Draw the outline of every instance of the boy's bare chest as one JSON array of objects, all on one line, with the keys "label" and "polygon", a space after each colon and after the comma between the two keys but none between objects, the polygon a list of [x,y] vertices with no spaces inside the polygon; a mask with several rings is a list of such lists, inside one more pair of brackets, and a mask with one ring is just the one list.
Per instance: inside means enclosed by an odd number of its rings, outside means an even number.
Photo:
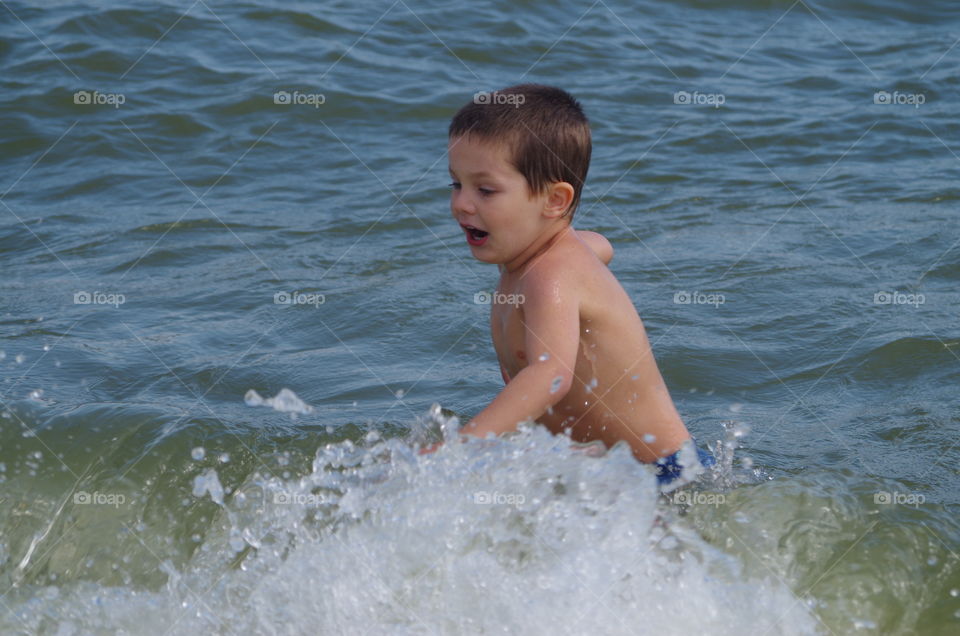
[{"label": "boy's bare chest", "polygon": [[516,286],[502,280],[497,291],[491,298],[491,334],[495,350],[502,369],[511,378],[527,365],[524,343],[523,300],[522,294],[516,291]]}]

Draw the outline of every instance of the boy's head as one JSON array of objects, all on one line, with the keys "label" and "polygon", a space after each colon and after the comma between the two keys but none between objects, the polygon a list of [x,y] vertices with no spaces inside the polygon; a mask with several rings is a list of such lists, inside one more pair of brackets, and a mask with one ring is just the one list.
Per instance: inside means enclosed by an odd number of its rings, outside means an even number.
[{"label": "boy's head", "polygon": [[566,182],[573,186],[573,197],[565,214],[571,219],[578,204],[591,157],[591,136],[589,123],[579,103],[567,92],[559,88],[536,84],[521,84],[490,93],[479,93],[456,113],[449,127],[448,136],[451,141],[464,136],[505,147],[511,165],[525,178],[531,194],[543,193],[551,183]]}]

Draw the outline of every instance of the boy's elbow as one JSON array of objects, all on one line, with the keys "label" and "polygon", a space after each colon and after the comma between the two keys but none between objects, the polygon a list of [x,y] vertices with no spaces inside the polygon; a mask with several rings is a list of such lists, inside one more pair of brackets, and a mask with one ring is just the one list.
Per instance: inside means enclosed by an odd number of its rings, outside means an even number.
[{"label": "boy's elbow", "polygon": [[611,261],[613,256],[613,248],[610,242],[602,235],[598,233],[589,231],[578,231],[579,236],[588,246],[601,262],[608,266]]},{"label": "boy's elbow", "polygon": [[610,242],[605,237],[601,237],[603,240],[603,244],[600,249],[598,253],[598,257],[605,265],[609,265],[613,257],[614,250]]}]

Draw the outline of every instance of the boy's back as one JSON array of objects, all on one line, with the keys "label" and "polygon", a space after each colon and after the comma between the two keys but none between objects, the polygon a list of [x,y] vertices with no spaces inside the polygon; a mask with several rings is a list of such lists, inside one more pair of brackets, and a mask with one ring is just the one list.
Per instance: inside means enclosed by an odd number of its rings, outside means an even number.
[{"label": "boy's back", "polygon": [[622,439],[628,442],[639,461],[651,462],[676,451],[689,435],[672,401],[656,364],[642,323],[629,297],[609,270],[571,228],[561,232],[543,253],[516,272],[503,271],[498,289],[501,298],[524,298],[523,304],[492,304],[491,317],[492,339],[506,382],[528,365],[524,307],[529,303],[548,306],[550,311],[563,313],[575,311],[578,325],[576,361],[573,380],[567,393],[538,420],[556,434],[568,428],[574,440],[585,442],[600,439],[609,447]]}]

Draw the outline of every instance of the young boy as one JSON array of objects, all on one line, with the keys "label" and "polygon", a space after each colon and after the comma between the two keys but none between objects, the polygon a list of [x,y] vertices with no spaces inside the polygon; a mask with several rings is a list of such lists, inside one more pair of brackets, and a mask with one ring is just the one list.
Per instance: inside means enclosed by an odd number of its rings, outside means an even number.
[{"label": "young boy", "polygon": [[483,437],[515,430],[521,421],[536,420],[556,434],[566,430],[576,442],[600,440],[607,446],[626,440],[638,460],[657,464],[658,478],[663,485],[677,478],[685,465],[713,463],[713,457],[703,451],[678,453],[691,438],[673,403],[655,361],[643,325],[628,295],[606,266],[612,258],[612,246],[600,234],[576,231],[570,226],[590,163],[591,130],[578,102],[562,89],[527,83],[491,93],[460,108],[449,126],[449,167],[452,180],[451,213],[462,229],[475,259],[500,266],[501,278],[491,304],[491,334],[506,386],[492,402],[461,429],[461,433]]}]

